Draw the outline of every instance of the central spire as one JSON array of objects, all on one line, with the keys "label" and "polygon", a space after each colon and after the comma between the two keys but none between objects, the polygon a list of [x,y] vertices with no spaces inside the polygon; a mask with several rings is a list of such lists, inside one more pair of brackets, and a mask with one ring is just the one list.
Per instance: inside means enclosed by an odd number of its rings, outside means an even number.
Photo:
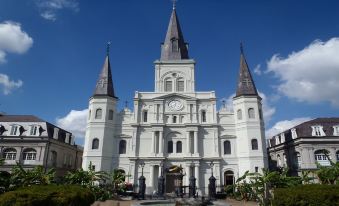
[{"label": "central spire", "polygon": [[174,2],[173,0],[173,8],[170,20],[165,39],[164,43],[162,45],[161,52],[161,56],[160,60],[176,60],[189,59],[188,52],[188,47],[187,43],[185,43],[184,39],[180,25],[176,12],[175,0]]}]

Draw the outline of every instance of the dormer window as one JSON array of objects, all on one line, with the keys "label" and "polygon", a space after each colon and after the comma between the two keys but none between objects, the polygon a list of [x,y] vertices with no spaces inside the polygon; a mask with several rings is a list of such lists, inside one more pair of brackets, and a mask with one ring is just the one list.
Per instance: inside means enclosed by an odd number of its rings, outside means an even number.
[{"label": "dormer window", "polygon": [[323,130],[323,127],[319,125],[317,126],[312,126],[312,136],[325,136],[325,134]]},{"label": "dormer window", "polygon": [[335,125],[337,126],[333,126],[333,136],[339,136],[339,125]]},{"label": "dormer window", "polygon": [[292,139],[296,139],[297,137],[296,129],[295,128],[291,129],[291,131]]},{"label": "dormer window", "polygon": [[38,134],[38,126],[36,125],[32,125],[30,128],[30,135],[33,136],[37,136]]},{"label": "dormer window", "polygon": [[13,125],[11,126],[10,135],[14,136],[18,136],[19,135],[19,131],[17,130],[19,130],[19,126],[17,125]]}]

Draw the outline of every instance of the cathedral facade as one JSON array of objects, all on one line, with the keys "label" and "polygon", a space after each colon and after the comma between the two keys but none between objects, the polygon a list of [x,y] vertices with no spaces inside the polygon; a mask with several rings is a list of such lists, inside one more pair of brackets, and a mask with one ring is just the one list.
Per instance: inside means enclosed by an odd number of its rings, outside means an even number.
[{"label": "cathedral facade", "polygon": [[207,193],[208,180],[213,172],[218,185],[224,185],[233,184],[234,180],[247,171],[255,172],[267,167],[267,161],[261,99],[257,91],[242,49],[240,55],[240,65],[237,89],[233,102],[233,112],[223,107],[217,111],[217,100],[215,92],[195,91],[195,61],[189,57],[188,46],[184,39],[175,9],[173,8],[165,40],[161,47],[161,58],[155,61],[155,89],[151,92],[135,92],[132,111],[126,107],[121,111],[117,111],[117,104],[118,98],[115,94],[112,79],[112,74],[108,53],[107,55],[93,95],[90,99],[83,158],[83,168],[87,169],[90,164],[97,171],[111,171],[118,168],[126,174],[126,181],[136,185],[142,172],[146,179],[147,194],[157,190],[157,180],[163,170],[166,184],[166,192],[173,192],[176,178],[172,168],[182,168],[183,180],[182,185],[187,186],[189,182],[189,177],[194,176],[198,190],[203,194]]}]

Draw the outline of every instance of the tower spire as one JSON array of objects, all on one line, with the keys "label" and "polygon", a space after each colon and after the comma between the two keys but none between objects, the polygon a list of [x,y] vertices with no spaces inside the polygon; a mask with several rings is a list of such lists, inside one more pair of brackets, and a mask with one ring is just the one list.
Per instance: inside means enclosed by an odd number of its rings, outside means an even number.
[{"label": "tower spire", "polygon": [[173,0],[173,8],[168,27],[164,43],[162,45],[161,52],[161,56],[160,60],[176,60],[189,59],[188,52],[188,48],[187,44],[184,40],[184,39],[180,25],[179,20],[176,13],[176,1],[178,0]]},{"label": "tower spire", "polygon": [[237,89],[236,93],[236,97],[244,95],[253,96],[258,96],[258,93],[254,82],[247,63],[244,53],[242,41],[240,44],[240,62],[239,75]]},{"label": "tower spire", "polygon": [[109,51],[111,43],[112,42],[108,42],[107,44],[106,51],[106,57],[101,72],[97,81],[96,87],[94,92],[93,96],[109,96],[114,98],[118,98],[115,95],[113,86],[112,75],[109,57]]}]

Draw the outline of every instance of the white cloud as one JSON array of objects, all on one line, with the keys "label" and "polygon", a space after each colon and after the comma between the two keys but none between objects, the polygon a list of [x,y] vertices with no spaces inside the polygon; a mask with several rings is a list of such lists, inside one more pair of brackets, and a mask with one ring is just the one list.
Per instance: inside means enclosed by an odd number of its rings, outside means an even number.
[{"label": "white cloud", "polygon": [[312,103],[329,102],[334,106],[339,107],[339,97],[338,93],[339,89],[339,60],[338,56],[339,52],[339,38],[333,38],[325,42],[318,40],[314,41],[310,45],[299,51],[290,53],[285,59],[276,54],[267,62],[267,72],[272,72],[282,81],[278,84],[277,88],[280,93],[298,101]]},{"label": "white cloud", "polygon": [[78,13],[79,9],[79,4],[78,0],[36,0],[36,4],[40,11],[40,14],[44,19],[54,21],[57,19],[57,15],[58,11],[65,9],[68,9]]},{"label": "white cloud", "polygon": [[[272,116],[275,114],[276,110],[276,108],[275,107],[271,105],[270,100],[264,93],[260,92],[259,93],[260,97],[261,95],[262,101],[263,113],[264,119],[266,123],[270,121]],[[234,93],[227,98],[223,98],[220,100],[225,101],[226,107],[227,109],[232,111],[233,109],[233,98],[235,95],[235,93]]]},{"label": "white cloud", "polygon": [[87,121],[88,109],[83,109],[85,110],[76,111],[78,110],[72,110],[65,116],[60,118],[56,118],[56,124],[61,128],[71,132],[77,138],[84,138],[85,136],[86,127]]},{"label": "white cloud", "polygon": [[265,132],[266,134],[266,138],[270,138],[277,134],[282,132],[288,129],[293,128],[293,127],[302,123],[306,121],[311,120],[311,118],[307,117],[302,117],[298,118],[295,118],[291,120],[285,120],[277,122],[277,123]]},{"label": "white cloud", "polygon": [[0,85],[2,89],[3,93],[3,94],[7,95],[11,93],[12,91],[13,90],[19,88],[23,85],[23,82],[20,80],[16,81],[10,80],[9,76],[5,74],[1,74],[0,72]]},{"label": "white cloud", "polygon": [[261,64],[260,64],[256,65],[256,66],[253,71],[255,71],[253,72],[259,76],[262,74],[261,68]]},{"label": "white cloud", "polygon": [[31,47],[33,43],[33,39],[25,32],[21,29],[21,25],[19,23],[10,21],[7,21],[0,23],[0,63],[2,63],[6,62],[6,54],[9,53],[15,53],[20,54],[24,53]]}]

